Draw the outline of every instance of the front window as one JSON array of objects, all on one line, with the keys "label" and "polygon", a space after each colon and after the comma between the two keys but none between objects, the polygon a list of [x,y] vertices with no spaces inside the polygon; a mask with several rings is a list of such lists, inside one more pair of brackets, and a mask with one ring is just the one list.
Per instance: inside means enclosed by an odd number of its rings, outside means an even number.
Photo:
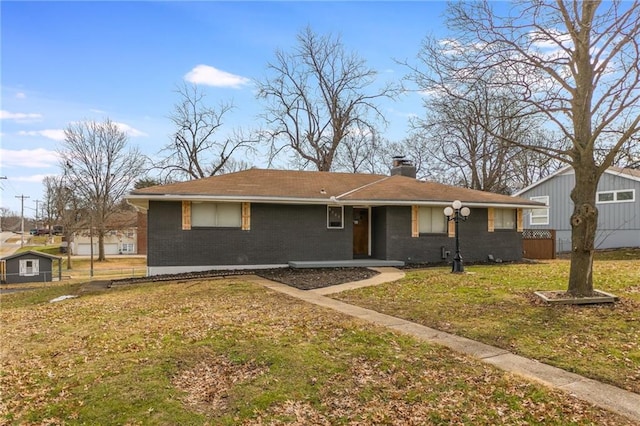
[{"label": "front window", "polygon": [[530,225],[549,225],[549,196],[539,196],[537,197],[530,197],[530,200],[538,202],[543,203],[548,207],[546,208],[531,209],[530,220]]},{"label": "front window", "polygon": [[122,253],[133,253],[134,251],[134,244],[132,243],[122,243],[121,248]]},{"label": "front window", "polygon": [[419,215],[418,219],[419,225],[419,233],[447,233],[447,218],[443,213],[443,209],[440,207],[419,207]]},{"label": "front window", "polygon": [[191,207],[191,221],[192,227],[241,227],[241,203],[222,203],[200,202],[192,202]]},{"label": "front window", "polygon": [[327,228],[332,229],[342,229],[344,226],[344,211],[343,206],[327,206]]},{"label": "front window", "polygon": [[494,225],[495,229],[516,229],[516,209],[495,209],[494,220]]}]

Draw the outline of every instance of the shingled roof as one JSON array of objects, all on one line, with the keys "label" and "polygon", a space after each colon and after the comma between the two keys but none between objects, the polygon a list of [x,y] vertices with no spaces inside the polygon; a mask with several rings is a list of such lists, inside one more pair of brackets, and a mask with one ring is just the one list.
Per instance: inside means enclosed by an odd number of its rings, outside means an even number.
[{"label": "shingled roof", "polygon": [[392,176],[365,174],[264,169],[250,169],[243,171],[184,182],[156,186],[134,190],[126,197],[130,203],[140,208],[146,209],[149,200],[184,200],[237,201],[309,204],[325,204],[342,203],[352,205],[445,205],[457,199],[469,206],[487,207],[492,206],[534,208],[542,205],[526,199],[417,180],[413,178],[399,175]]}]

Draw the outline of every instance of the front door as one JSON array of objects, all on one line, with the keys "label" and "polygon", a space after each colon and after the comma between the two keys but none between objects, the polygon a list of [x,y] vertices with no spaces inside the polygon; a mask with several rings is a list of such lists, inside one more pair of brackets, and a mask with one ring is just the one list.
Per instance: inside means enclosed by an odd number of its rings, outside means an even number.
[{"label": "front door", "polygon": [[353,253],[354,257],[368,257],[369,241],[369,210],[366,208],[353,208]]}]

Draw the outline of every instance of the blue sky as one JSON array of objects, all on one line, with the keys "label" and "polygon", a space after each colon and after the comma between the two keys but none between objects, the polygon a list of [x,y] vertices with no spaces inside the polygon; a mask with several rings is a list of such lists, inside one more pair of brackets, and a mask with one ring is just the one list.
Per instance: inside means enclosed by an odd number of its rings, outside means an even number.
[{"label": "blue sky", "polygon": [[[228,117],[226,129],[254,127],[261,109],[252,81],[266,76],[266,63],[273,60],[275,49],[290,50],[295,44],[296,33],[308,25],[318,34],[340,34],[345,47],[356,52],[380,73],[380,81],[399,81],[408,71],[393,60],[414,60],[423,38],[430,34],[441,34],[445,2],[364,2],[360,1],[342,2],[50,2],[1,1],[0,5],[1,37],[0,175],[8,178],[1,181],[1,206],[20,212],[20,195],[30,196],[25,202],[25,216],[34,217],[36,200],[43,200],[42,177],[59,173],[55,151],[63,137],[63,130],[69,123],[86,119],[101,121],[109,117],[130,135],[130,143],[149,156],[154,156],[169,139],[172,128],[167,118],[177,100],[176,87],[196,75],[211,105],[232,100],[236,108]],[[405,94],[382,107],[389,124],[385,136],[391,140],[400,140],[406,135],[408,116],[422,113],[419,94]],[[251,158],[251,163],[261,167],[260,158]]]}]

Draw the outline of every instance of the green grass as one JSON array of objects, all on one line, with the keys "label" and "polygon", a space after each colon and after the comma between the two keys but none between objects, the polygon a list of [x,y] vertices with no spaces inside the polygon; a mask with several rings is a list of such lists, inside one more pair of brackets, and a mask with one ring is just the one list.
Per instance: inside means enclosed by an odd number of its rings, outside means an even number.
[{"label": "green grass", "polygon": [[[409,272],[405,278],[394,283],[342,293],[335,296],[341,300],[420,323],[434,328],[482,341],[537,360],[636,392],[640,392],[640,260],[599,260],[595,262],[594,282],[596,288],[619,295],[622,299],[614,305],[582,306],[548,306],[532,295],[535,290],[566,290],[569,264],[565,259],[541,264],[470,266],[465,268],[466,274],[451,274],[449,268],[438,268]],[[606,259],[635,258],[623,253],[606,253]]]},{"label": "green grass", "polygon": [[359,424],[581,424],[628,425],[632,422],[545,387],[510,375],[467,357],[279,294],[240,279],[230,280],[206,280],[177,283],[129,285],[51,304],[49,298],[78,291],[78,287],[61,283],[29,292],[0,296],[1,367],[0,372],[0,424],[156,424],[160,425]]}]

